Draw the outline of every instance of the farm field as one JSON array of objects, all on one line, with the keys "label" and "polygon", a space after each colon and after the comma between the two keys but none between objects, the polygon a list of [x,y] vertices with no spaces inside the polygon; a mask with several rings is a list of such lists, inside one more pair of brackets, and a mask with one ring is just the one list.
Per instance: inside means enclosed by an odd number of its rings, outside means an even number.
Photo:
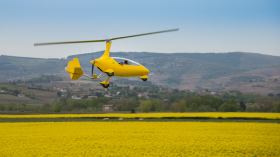
[{"label": "farm field", "polygon": [[21,91],[21,93],[30,94],[34,94],[36,98],[38,98],[41,100],[36,100],[25,97],[22,98],[15,96],[7,94],[0,94],[0,101],[4,103],[24,103],[32,105],[41,105],[45,103],[50,103],[54,100],[52,99],[60,99],[58,98],[56,92],[39,90],[33,89],[28,89],[28,87],[27,86],[23,86],[11,84],[0,83],[0,87],[5,87],[9,89],[15,90],[16,89]]},{"label": "farm field", "polygon": [[280,125],[275,123],[238,123],[232,122],[230,123],[204,122],[108,122],[38,122],[33,123],[0,123],[0,156],[280,156],[280,151],[279,147],[280,139]]},{"label": "farm field", "polygon": [[280,119],[280,113],[257,113],[237,112],[200,112],[196,113],[139,113],[129,114],[121,113],[89,114],[48,114],[26,115],[0,115],[0,118],[107,118],[105,117],[112,118],[161,118],[165,119],[165,118],[169,119],[176,118],[181,119],[179,118],[193,119],[191,118],[197,119],[201,118],[202,119],[211,119],[209,118],[218,119],[216,118],[221,119],[221,118],[228,119]]},{"label": "farm field", "polygon": [[41,100],[37,100],[31,99],[27,97],[20,97],[12,95],[4,94],[0,94],[0,100],[2,103],[6,103],[6,104],[10,103],[14,103],[18,104],[25,103],[31,105],[41,105],[42,103],[42,101]]}]

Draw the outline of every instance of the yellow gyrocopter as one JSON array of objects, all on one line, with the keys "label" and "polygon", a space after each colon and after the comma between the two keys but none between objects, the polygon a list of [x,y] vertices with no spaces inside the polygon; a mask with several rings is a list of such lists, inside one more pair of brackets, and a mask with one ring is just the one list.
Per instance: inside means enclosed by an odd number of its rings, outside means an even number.
[{"label": "yellow gyrocopter", "polygon": [[[108,77],[106,81],[100,82],[100,83],[104,88],[108,88],[110,84],[109,85],[109,80],[112,76],[123,77],[139,77],[140,75],[140,79],[146,82],[148,78],[147,74],[149,74],[149,70],[142,65],[134,61],[128,59],[117,57],[109,57],[112,40],[122,39],[127,38],[153,34],[169,32],[173,31],[177,31],[180,29],[170,29],[172,30],[167,30],[148,33],[128,36],[120,37],[109,39],[98,40],[82,41],[59,42],[45,43],[35,43],[34,46],[50,45],[63,44],[82,43],[97,42],[106,42],[106,49],[104,53],[100,58],[96,59],[92,59],[91,64],[92,62],[92,77],[85,74],[84,74],[79,62],[78,58],[73,58],[73,61],[69,61],[67,66],[65,70],[70,73],[70,78],[74,80],[75,80],[79,79],[82,75],[87,77],[91,79],[100,79],[107,75],[108,75]],[[93,74],[94,66],[96,66],[102,73],[98,76],[95,74]]]}]

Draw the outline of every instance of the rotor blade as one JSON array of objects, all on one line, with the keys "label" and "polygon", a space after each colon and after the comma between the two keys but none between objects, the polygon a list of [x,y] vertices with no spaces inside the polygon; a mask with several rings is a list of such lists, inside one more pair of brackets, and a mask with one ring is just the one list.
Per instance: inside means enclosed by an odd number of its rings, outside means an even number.
[{"label": "rotor blade", "polygon": [[62,44],[66,44],[81,43],[96,42],[104,42],[107,40],[91,40],[87,41],[76,41],[62,42],[58,42],[44,43],[35,43],[34,46],[50,45]]},{"label": "rotor blade", "polygon": [[113,38],[109,40],[114,40],[126,38],[135,37],[139,36],[148,35],[160,33],[162,33],[174,31],[178,31],[179,29],[180,28],[174,29],[160,31],[147,33],[134,35],[121,37]]},{"label": "rotor blade", "polygon": [[110,39],[98,40],[80,41],[75,41],[63,42],[59,42],[43,43],[35,43],[34,46],[50,45],[65,44],[81,43],[97,42],[103,42],[107,41],[120,39],[134,37],[146,35],[156,34],[158,33],[162,33],[174,31],[178,31],[179,29],[178,27],[177,29],[173,29],[160,31],[147,33],[134,35],[121,37],[114,38]]}]

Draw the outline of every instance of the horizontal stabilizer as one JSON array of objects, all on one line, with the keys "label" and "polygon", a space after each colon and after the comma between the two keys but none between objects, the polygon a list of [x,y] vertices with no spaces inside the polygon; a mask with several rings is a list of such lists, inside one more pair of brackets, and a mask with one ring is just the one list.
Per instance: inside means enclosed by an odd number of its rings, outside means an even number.
[{"label": "horizontal stabilizer", "polygon": [[70,73],[70,78],[74,80],[80,79],[78,78],[83,75],[83,72],[79,62],[78,58],[73,58],[73,61],[69,61],[67,67],[66,66],[65,70]]}]

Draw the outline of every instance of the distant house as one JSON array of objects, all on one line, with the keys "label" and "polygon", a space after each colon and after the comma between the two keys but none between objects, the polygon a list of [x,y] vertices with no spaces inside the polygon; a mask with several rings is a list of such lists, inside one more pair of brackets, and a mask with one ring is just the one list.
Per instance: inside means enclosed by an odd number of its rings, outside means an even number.
[{"label": "distant house", "polygon": [[146,97],[146,94],[144,93],[138,93],[138,97],[142,97],[142,96]]},{"label": "distant house", "polygon": [[53,90],[57,90],[57,88],[54,84],[52,88]]},{"label": "distant house", "polygon": [[114,105],[103,105],[103,111],[114,111]]},{"label": "distant house", "polygon": [[88,98],[97,98],[97,96],[88,96]]},{"label": "distant house", "polygon": [[18,97],[25,97],[25,94],[19,94]]},{"label": "distant house", "polygon": [[72,99],[76,99],[77,100],[81,99],[81,97],[76,97],[78,96],[74,95],[73,94]]},{"label": "distant house", "polygon": [[110,94],[105,94],[104,97],[109,98],[113,97],[109,95]]},{"label": "distant house", "polygon": [[68,91],[64,88],[59,91],[63,92],[67,92]]},{"label": "distant house", "polygon": [[4,90],[0,90],[0,93],[6,93],[6,91]]},{"label": "distant house", "polygon": [[211,92],[212,95],[215,95],[217,93],[215,92]]}]

